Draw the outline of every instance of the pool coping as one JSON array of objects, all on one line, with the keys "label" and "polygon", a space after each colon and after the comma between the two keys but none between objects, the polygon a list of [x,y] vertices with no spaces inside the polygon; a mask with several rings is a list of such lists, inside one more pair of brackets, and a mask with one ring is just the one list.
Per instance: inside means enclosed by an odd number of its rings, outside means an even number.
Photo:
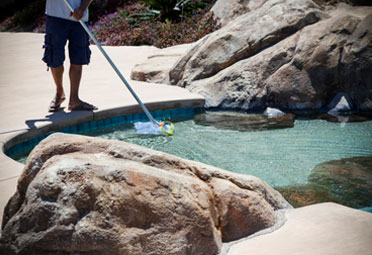
[{"label": "pool coping", "polygon": [[[5,139],[0,139],[1,144],[2,142],[2,152],[5,152],[15,145],[45,134],[52,132],[67,131],[63,129],[95,121],[97,122],[103,120],[114,119],[113,121],[120,121],[121,116],[140,115],[138,116],[132,116],[133,120],[126,123],[120,123],[125,124],[133,123],[137,121],[149,121],[139,105],[130,105],[99,111],[85,112],[81,111],[73,116],[72,118],[67,118],[57,119],[49,124],[39,127],[12,132],[9,132],[9,136]],[[163,117],[158,116],[158,112],[169,111],[183,109],[202,109],[206,100],[199,98],[192,99],[178,100],[176,101],[172,100],[146,104],[146,106],[156,120],[162,120],[180,116],[170,113]],[[82,133],[72,131],[71,133]],[[67,116],[70,113],[66,113]],[[119,119],[115,120],[115,118],[119,118]]]}]

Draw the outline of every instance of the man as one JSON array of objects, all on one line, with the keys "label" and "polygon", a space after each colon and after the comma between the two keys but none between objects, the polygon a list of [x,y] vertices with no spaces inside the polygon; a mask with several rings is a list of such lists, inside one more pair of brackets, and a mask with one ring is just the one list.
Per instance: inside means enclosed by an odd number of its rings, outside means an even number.
[{"label": "man", "polygon": [[65,95],[63,87],[63,80],[65,53],[65,46],[68,40],[69,55],[71,64],[69,72],[70,84],[70,93],[68,109],[72,111],[77,110],[89,110],[87,111],[97,110],[97,107],[83,101],[79,97],[79,88],[82,75],[82,65],[87,65],[90,61],[89,37],[79,22],[81,18],[83,22],[88,22],[88,8],[92,0],[69,0],[74,10],[72,14],[63,0],[47,0],[46,5],[46,29],[45,42],[44,46],[45,50],[43,60],[51,70],[52,75],[56,86],[56,94],[49,107],[49,112],[54,112],[59,110],[61,105],[65,99]]}]

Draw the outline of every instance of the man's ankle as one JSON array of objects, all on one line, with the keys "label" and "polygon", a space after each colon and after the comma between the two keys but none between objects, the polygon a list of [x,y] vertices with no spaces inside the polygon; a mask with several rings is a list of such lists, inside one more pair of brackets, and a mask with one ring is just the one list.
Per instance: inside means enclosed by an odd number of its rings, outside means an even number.
[{"label": "man's ankle", "polygon": [[57,99],[58,97],[61,98],[65,97],[65,96],[64,92],[58,92],[57,90],[56,95]]}]

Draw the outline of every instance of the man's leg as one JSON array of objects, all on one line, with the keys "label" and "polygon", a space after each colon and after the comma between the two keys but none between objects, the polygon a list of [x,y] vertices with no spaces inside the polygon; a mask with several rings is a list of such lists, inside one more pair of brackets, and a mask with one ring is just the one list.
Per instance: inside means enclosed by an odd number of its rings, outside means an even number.
[{"label": "man's leg", "polygon": [[56,95],[60,97],[63,96],[64,96],[63,81],[64,66],[62,65],[59,67],[55,68],[51,68],[51,72],[56,86]]},{"label": "man's leg", "polygon": [[65,98],[65,95],[63,87],[63,80],[64,66],[62,65],[56,68],[51,68],[51,72],[56,86],[56,94],[54,100],[51,102],[50,107],[51,108],[58,108]]},{"label": "man's leg", "polygon": [[70,95],[69,110],[96,110],[97,108],[95,106],[85,102],[80,99],[79,94],[80,80],[81,82],[83,65],[89,64],[90,60],[89,37],[81,25],[77,22],[73,22],[70,28],[69,39],[69,53],[71,66],[69,71],[71,91]]},{"label": "man's leg", "polygon": [[53,17],[47,16],[46,19],[46,31],[44,45],[45,50],[43,60],[51,70],[52,76],[54,80],[56,88],[56,93],[54,98],[51,102],[49,106],[49,111],[52,112],[58,111],[62,102],[64,101],[65,97],[63,86],[63,77],[64,69],[63,65],[65,58],[65,54],[64,50],[68,35],[68,25],[65,20]]},{"label": "man's leg", "polygon": [[82,65],[77,65],[71,64],[69,72],[70,82],[70,96],[69,107],[72,108],[73,108],[81,104],[82,102],[79,98],[79,91],[80,83],[82,75]]},{"label": "man's leg", "polygon": [[97,110],[98,108],[93,105],[87,103],[83,101],[79,98],[79,91],[80,83],[82,75],[82,65],[79,65],[71,64],[69,72],[70,82],[70,94],[69,109],[72,110]]}]

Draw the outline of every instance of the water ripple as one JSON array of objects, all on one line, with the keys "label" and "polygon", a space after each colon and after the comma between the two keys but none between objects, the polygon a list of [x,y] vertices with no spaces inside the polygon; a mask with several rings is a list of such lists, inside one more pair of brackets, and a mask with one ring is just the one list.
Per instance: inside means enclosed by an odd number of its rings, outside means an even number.
[{"label": "water ripple", "polygon": [[133,129],[116,130],[110,133],[98,134],[102,137],[121,140],[137,144],[185,158],[198,161],[236,172],[254,175],[262,179],[273,186],[280,186],[307,183],[307,178],[313,168],[321,162],[349,157],[372,155],[372,121],[353,123],[333,123],[322,120],[296,120],[293,128],[261,131],[242,132],[234,130],[220,129],[210,126],[202,126],[196,124],[191,120],[175,123],[175,136],[137,135]]}]

